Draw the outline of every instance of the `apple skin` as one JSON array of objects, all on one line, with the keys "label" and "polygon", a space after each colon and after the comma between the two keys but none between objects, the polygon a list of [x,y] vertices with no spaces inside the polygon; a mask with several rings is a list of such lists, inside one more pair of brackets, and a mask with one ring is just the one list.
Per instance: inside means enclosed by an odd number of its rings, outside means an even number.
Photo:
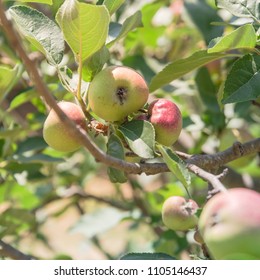
[{"label": "apple skin", "polygon": [[166,146],[170,146],[174,144],[177,140],[181,132],[182,128],[182,116],[180,111],[177,105],[171,101],[163,98],[155,100],[149,105],[148,110],[149,119],[155,128],[156,140],[159,143]]},{"label": "apple skin", "polygon": [[98,73],[94,78],[90,84],[88,92],[88,99],[89,105],[93,112],[99,117],[110,122],[121,121],[130,114],[135,112],[142,108],[148,100],[149,90],[144,78],[134,70],[128,67],[120,66],[109,66]]},{"label": "apple skin", "polygon": [[[61,121],[53,109],[49,113],[44,123],[43,130],[43,137],[47,144],[54,149],[58,151],[65,152],[70,152],[74,151],[78,149],[82,146],[79,140],[74,135],[70,135],[65,125]],[[69,118],[73,121],[79,126],[83,129],[86,129],[86,123],[84,114],[79,106],[71,102],[63,101],[58,103],[58,105],[61,109],[67,116]]]},{"label": "apple skin", "polygon": [[243,188],[235,188],[215,195],[209,200],[204,207],[200,216],[198,225],[200,233],[207,246],[210,254],[213,258],[218,260],[255,259],[260,259],[260,194],[252,190]]},{"label": "apple skin", "polygon": [[[224,131],[220,137],[220,141],[219,150],[222,151],[226,149],[231,147],[234,143],[238,141],[242,143],[249,141],[253,139],[252,135],[245,129],[229,129]],[[245,167],[251,163],[255,156],[255,154],[251,154],[237,159],[228,163],[227,166],[236,169]]]},{"label": "apple skin", "polygon": [[165,201],[162,208],[162,220],[166,227],[175,231],[186,231],[193,228],[197,225],[198,219],[196,215],[195,214],[198,208],[199,208],[196,202],[191,199],[185,199],[184,197],[178,196],[172,196],[165,200]]}]

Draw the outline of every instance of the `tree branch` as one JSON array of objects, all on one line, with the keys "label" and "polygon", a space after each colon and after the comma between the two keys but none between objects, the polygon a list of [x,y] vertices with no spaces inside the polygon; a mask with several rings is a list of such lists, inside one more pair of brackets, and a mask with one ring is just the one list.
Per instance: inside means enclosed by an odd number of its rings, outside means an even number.
[{"label": "tree branch", "polygon": [[31,256],[25,254],[16,249],[10,245],[1,240],[0,241],[0,256],[6,257],[17,260],[31,260],[36,259]]},{"label": "tree branch", "polygon": [[[21,39],[20,38],[14,29],[11,22],[7,18],[4,11],[2,0],[0,0],[0,17],[6,36],[23,62],[28,73],[40,96],[44,98],[45,102],[54,110],[60,119],[66,126],[69,133],[74,135],[80,140],[82,144],[92,155],[98,162],[101,162],[106,165],[126,172],[130,174],[138,174],[145,173],[148,175],[156,174],[170,171],[165,163],[131,163],[109,156],[94,143],[86,132],[78,128],[63,112],[59,107],[42,79],[34,62],[30,60],[21,43]],[[195,155],[187,159],[186,161],[188,169],[195,174],[205,180],[210,180],[210,183],[217,184],[220,189],[222,188],[216,180],[219,181],[217,177],[213,175],[214,177],[210,176],[205,170],[210,170],[213,168],[219,167],[239,157],[258,152],[260,151],[260,138],[258,138],[242,145],[240,143],[222,152],[211,155]]]}]

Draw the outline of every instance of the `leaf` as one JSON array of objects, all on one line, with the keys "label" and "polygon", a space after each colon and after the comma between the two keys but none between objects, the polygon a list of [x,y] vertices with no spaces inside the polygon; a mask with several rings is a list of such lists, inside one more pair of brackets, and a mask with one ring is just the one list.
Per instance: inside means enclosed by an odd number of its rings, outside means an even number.
[{"label": "leaf", "polygon": [[[159,88],[164,86],[168,84],[174,80],[181,77],[186,74],[193,70],[206,64],[212,61],[225,57],[232,56],[232,54],[218,53],[213,53],[211,54],[207,53],[207,50],[202,50],[196,52],[190,56],[190,57],[178,60],[175,61],[166,66],[163,70],[153,77],[151,82],[150,85],[150,92],[152,92]],[[234,56],[236,56],[235,53]]]},{"label": "leaf", "polygon": [[244,17],[242,18],[248,17],[252,18],[257,21],[259,22],[260,16],[260,1],[258,0],[216,0],[216,3],[217,7],[222,8],[229,11],[229,12],[238,17]]},{"label": "leaf", "polygon": [[91,213],[86,214],[80,217],[79,221],[71,228],[71,232],[76,233],[80,233],[87,237],[87,238],[91,238],[97,235],[105,232],[114,227],[124,218],[128,216],[128,213],[120,211],[114,208],[110,207],[106,207],[97,210]]},{"label": "leaf", "polygon": [[61,61],[63,57],[64,47],[64,40],[61,31],[57,25],[50,19],[40,12],[27,6],[12,6],[9,10],[12,17],[16,23],[21,33],[40,51],[45,55],[48,61],[52,65],[58,65]]},{"label": "leaf", "polygon": [[215,112],[219,112],[220,110],[217,100],[217,94],[216,88],[206,67],[201,67],[198,71],[195,78],[195,81],[200,94],[200,96],[205,106],[205,108],[211,111]]},{"label": "leaf", "polygon": [[[45,4],[52,5],[53,3],[53,1],[51,0],[17,0],[17,2],[33,2]],[[12,0],[10,1],[14,1],[16,0]]]},{"label": "leaf", "polygon": [[116,10],[120,8],[120,6],[126,1],[124,0],[104,0],[103,4],[106,6],[110,14],[111,15],[116,12]]},{"label": "leaf", "polygon": [[40,163],[57,163],[64,162],[64,159],[62,158],[53,157],[45,154],[35,154],[30,156],[18,155],[14,155],[12,159],[20,163],[33,163],[31,162]]},{"label": "leaf", "polygon": [[[8,107],[8,112],[9,112],[17,108],[25,103],[30,101],[35,98],[38,98],[39,96],[39,95],[35,88],[30,88],[20,93],[15,96],[11,102],[9,108]],[[50,91],[53,92],[57,89],[59,85],[57,84],[49,84],[47,85]]]},{"label": "leaf", "polygon": [[155,133],[154,129],[151,123],[147,121],[138,120],[134,120],[132,121],[124,124],[119,127],[118,129],[123,135],[128,144],[133,152],[139,156],[143,158],[154,158]]},{"label": "leaf", "polygon": [[187,189],[189,187],[191,179],[190,176],[190,174],[184,163],[170,148],[162,146],[163,145],[158,145],[158,148],[161,153],[164,160],[166,164],[170,170],[184,186]]},{"label": "leaf", "polygon": [[47,147],[48,147],[47,143],[45,142],[41,136],[33,136],[35,137],[30,137],[26,139],[22,142],[19,143],[18,146],[16,153],[18,154],[22,154],[29,151],[38,151],[43,149]]},{"label": "leaf", "polygon": [[163,253],[128,253],[120,258],[120,260],[175,260],[177,259],[167,254]]},{"label": "leaf", "polygon": [[[112,134],[109,138],[107,145],[107,154],[116,158],[123,159],[123,161],[125,157],[123,144],[118,136],[114,134]],[[127,181],[127,179],[124,172],[111,167],[108,167],[108,174],[111,181],[111,182],[116,183],[123,183]]]},{"label": "leaf", "polygon": [[18,64],[12,69],[11,69],[5,66],[0,65],[0,101],[3,100],[8,93],[20,78],[21,77],[23,68],[22,65]]},{"label": "leaf", "polygon": [[128,33],[138,27],[144,26],[142,24],[142,15],[140,11],[137,11],[136,13],[126,19],[121,27],[121,30],[117,24],[117,33],[116,35],[114,31],[113,33],[113,37],[112,38],[110,37],[107,42],[107,47],[111,47],[114,43],[125,37]]},{"label": "leaf", "polygon": [[230,103],[241,102],[252,100],[254,100],[260,96],[260,88],[259,84],[260,76],[260,56],[248,54],[243,57],[235,62],[230,72],[227,77],[224,87],[223,97],[222,102],[224,104]]},{"label": "leaf", "polygon": [[[79,77],[78,73],[74,73],[66,66],[64,66],[58,69],[58,71],[60,80],[65,89],[66,89],[70,92],[74,93],[77,92]],[[81,83],[81,94],[84,94],[87,90],[89,85],[90,84],[82,80]]]},{"label": "leaf", "polygon": [[75,0],[65,0],[63,4],[58,11],[56,15],[56,19],[64,34],[66,40],[68,44],[74,53],[77,58],[81,55],[82,62],[88,58],[97,51],[102,48],[105,43],[107,37],[110,18],[107,8],[103,5],[98,6],[79,2]]},{"label": "leaf", "polygon": [[216,40],[212,40],[209,45],[208,53],[219,52],[227,51],[235,49],[244,48],[254,48],[256,44],[257,38],[256,33],[253,26],[251,24],[247,24],[238,28],[229,34]]},{"label": "leaf", "polygon": [[222,35],[224,30],[224,26],[218,26],[210,24],[213,22],[223,22],[222,18],[217,14],[217,10],[213,8],[204,1],[200,0],[185,0],[184,3],[185,10],[189,13],[188,14],[192,21],[197,27],[203,36],[203,37],[207,44],[214,38]]},{"label": "leaf", "polygon": [[104,46],[98,51],[85,61],[83,69],[83,76],[84,80],[91,82],[92,80],[97,73],[101,71],[105,63],[109,60],[110,56],[110,53],[106,47]]}]

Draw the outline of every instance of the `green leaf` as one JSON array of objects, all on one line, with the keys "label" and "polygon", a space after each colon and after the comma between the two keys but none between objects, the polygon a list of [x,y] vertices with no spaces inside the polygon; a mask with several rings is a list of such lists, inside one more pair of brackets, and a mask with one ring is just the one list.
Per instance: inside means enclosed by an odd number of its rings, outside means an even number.
[{"label": "green leaf", "polygon": [[68,44],[78,59],[79,55],[83,61],[90,57],[93,54],[103,47],[107,38],[109,21],[110,21],[110,16],[107,8],[103,5],[98,6],[79,2],[75,0],[65,0],[63,4],[58,11],[56,15],[56,19],[62,30],[64,34],[66,40]]},{"label": "green leaf", "polygon": [[113,35],[109,38],[107,43],[107,47],[111,47],[114,43],[125,37],[128,33],[138,27],[144,26],[142,24],[142,15],[140,11],[137,11],[136,13],[126,19],[120,29],[118,25],[117,26],[116,32],[117,31],[116,33],[114,29],[113,31]]},{"label": "green leaf", "polygon": [[[112,134],[109,138],[107,145],[107,154],[114,157],[124,160],[125,157],[123,144],[118,136],[114,134]],[[108,167],[108,174],[111,181],[111,182],[118,183],[123,183],[127,181],[127,179],[124,172],[111,167]]]},{"label": "green leaf", "polygon": [[71,232],[76,233],[80,233],[87,237],[87,238],[91,238],[99,234],[103,233],[116,226],[121,220],[127,216],[128,216],[128,213],[120,211],[114,208],[110,207],[105,207],[100,209],[99,209],[91,213],[86,214],[80,217],[79,221],[71,228]]},{"label": "green leaf", "polygon": [[40,51],[45,55],[48,61],[52,65],[56,65],[60,63],[63,57],[64,47],[64,42],[62,33],[58,26],[50,19],[40,12],[27,6],[12,6],[9,10],[12,17],[16,23],[21,33]]},{"label": "green leaf", "polygon": [[[30,88],[18,94],[14,97],[9,106],[8,111],[9,112],[17,108],[25,103],[30,101],[35,98],[38,98],[39,96],[39,95],[35,88]],[[55,83],[56,84],[49,84],[47,85],[50,91],[52,92],[56,91],[59,85]]]},{"label": "green leaf", "polygon": [[227,51],[235,49],[244,48],[254,48],[256,44],[257,38],[256,33],[253,26],[251,24],[247,24],[238,28],[229,34],[223,37],[212,40],[209,45],[208,53],[219,52]]},{"label": "green leaf", "polygon": [[35,137],[30,137],[26,139],[22,142],[19,143],[18,146],[16,153],[18,154],[22,154],[29,151],[38,151],[44,149],[49,146],[47,144],[41,136],[33,136]]},{"label": "green leaf", "polygon": [[126,0],[104,0],[103,4],[106,6],[110,14],[111,15],[116,12],[117,8],[118,10],[119,8],[125,1]]},{"label": "green leaf", "polygon": [[30,156],[18,155],[14,155],[12,159],[20,163],[33,163],[31,162],[40,163],[57,163],[64,162],[64,159],[62,158],[53,157],[45,154],[35,154]]},{"label": "green leaf", "polygon": [[[64,66],[58,69],[58,71],[59,77],[61,82],[65,89],[66,89],[70,92],[73,93],[77,92],[79,77],[78,73],[74,73],[66,66]],[[81,94],[83,94],[87,91],[89,83],[82,80],[81,83]]]},{"label": "green leaf", "polygon": [[120,260],[175,260],[177,259],[167,254],[163,253],[128,253],[120,258]]},{"label": "green leaf", "polygon": [[224,30],[224,26],[218,26],[210,24],[213,22],[223,22],[222,18],[217,14],[217,10],[215,9],[214,9],[203,0],[185,0],[184,3],[185,10],[187,11],[189,16],[192,21],[196,26],[203,36],[203,37],[207,44],[214,38],[222,35]]},{"label": "green leaf", "polygon": [[[207,53],[207,50],[203,50],[196,52],[190,56],[190,57],[178,60],[175,61],[166,66],[163,70],[153,77],[151,82],[150,85],[150,92],[152,92],[159,88],[164,86],[168,84],[174,80],[181,77],[186,74],[193,70],[206,64],[212,61],[225,57],[232,56],[232,54],[218,53],[213,53],[211,54]],[[236,56],[235,53],[234,56]]]},{"label": "green leaf", "polygon": [[[16,0],[17,1],[15,2],[24,2],[22,3],[27,2],[32,3],[30,2],[34,3],[33,2],[45,4],[52,5],[53,3],[53,1],[51,0]],[[10,1],[15,1],[13,0]]]},{"label": "green leaf", "polygon": [[230,103],[241,102],[252,100],[254,100],[260,96],[260,83],[259,85],[260,77],[260,56],[248,54],[243,57],[235,62],[230,72],[227,77],[224,87],[223,97],[222,102],[224,104]]},{"label": "green leaf", "polygon": [[195,81],[200,94],[200,96],[205,106],[205,108],[211,111],[215,112],[219,112],[220,110],[217,100],[217,93],[216,88],[206,67],[201,67],[198,71],[195,78]]},{"label": "green leaf", "polygon": [[248,17],[253,19],[259,22],[260,16],[260,1],[258,0],[216,0],[216,3],[217,7],[222,8],[229,11],[229,12],[238,17],[244,17],[242,18]]},{"label": "green leaf", "polygon": [[190,176],[190,174],[184,163],[170,148],[162,146],[163,145],[158,145],[158,148],[161,153],[164,160],[166,164],[170,170],[184,186],[187,189],[189,187],[191,179]]},{"label": "green leaf", "polygon": [[12,69],[8,68],[5,66],[0,65],[0,102],[1,102],[16,83],[20,78],[21,77],[23,68],[22,65],[18,64]]},{"label": "green leaf", "polygon": [[139,120],[133,120],[133,121],[125,123],[126,124],[121,125],[118,129],[123,135],[128,144],[133,152],[139,156],[143,158],[154,158],[155,133],[154,129],[151,123],[147,121]]},{"label": "green leaf", "polygon": [[97,73],[101,71],[105,63],[109,60],[110,56],[110,53],[106,47],[104,45],[99,51],[94,54],[89,58],[85,61],[83,69],[83,76],[84,80],[91,82],[92,80]]}]

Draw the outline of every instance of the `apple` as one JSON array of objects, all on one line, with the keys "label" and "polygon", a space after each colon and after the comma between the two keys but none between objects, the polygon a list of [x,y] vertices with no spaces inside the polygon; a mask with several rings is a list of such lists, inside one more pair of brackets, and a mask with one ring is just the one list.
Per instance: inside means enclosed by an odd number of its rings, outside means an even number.
[{"label": "apple", "polygon": [[[220,141],[219,150],[222,151],[226,149],[231,147],[234,143],[238,141],[242,143],[249,141],[253,139],[253,136],[245,129],[228,129],[224,131],[220,137]],[[235,169],[244,167],[248,165],[254,159],[255,155],[256,154],[252,154],[245,156],[228,163],[227,165]]]},{"label": "apple", "polygon": [[172,196],[165,200],[163,204],[162,211],[162,218],[164,225],[170,229],[177,231],[185,231],[194,228],[197,224],[198,219],[196,215],[195,214],[198,208],[199,208],[197,204],[194,200],[190,199],[185,199],[184,197],[178,196]]},{"label": "apple", "polygon": [[99,117],[110,122],[121,121],[130,114],[136,112],[144,106],[148,100],[149,90],[144,78],[134,70],[128,67],[120,66],[109,66],[98,73],[91,82],[88,91],[88,98],[89,106],[94,113]]},{"label": "apple", "polygon": [[155,100],[149,105],[148,110],[149,120],[153,125],[155,129],[156,141],[161,144],[166,146],[170,146],[174,144],[177,140],[181,132],[182,128],[182,116],[180,111],[177,105],[171,101],[164,98]]},{"label": "apple", "polygon": [[221,260],[232,259],[260,259],[260,194],[252,190],[244,188],[233,188],[235,189],[230,189],[226,192],[222,192],[212,197],[205,205],[200,216],[198,226],[203,239],[206,244],[210,254],[215,259]]},{"label": "apple", "polygon": [[[74,136],[76,135],[71,135],[67,129],[66,125],[62,123],[62,122],[53,109],[49,113],[44,123],[43,130],[43,137],[47,144],[54,149],[59,151],[66,152],[71,152],[76,150],[82,146],[79,140]],[[62,101],[57,104],[61,109],[67,116],[69,118],[73,121],[79,126],[83,129],[86,129],[86,125],[85,118],[84,114],[79,106],[71,102]]]}]

